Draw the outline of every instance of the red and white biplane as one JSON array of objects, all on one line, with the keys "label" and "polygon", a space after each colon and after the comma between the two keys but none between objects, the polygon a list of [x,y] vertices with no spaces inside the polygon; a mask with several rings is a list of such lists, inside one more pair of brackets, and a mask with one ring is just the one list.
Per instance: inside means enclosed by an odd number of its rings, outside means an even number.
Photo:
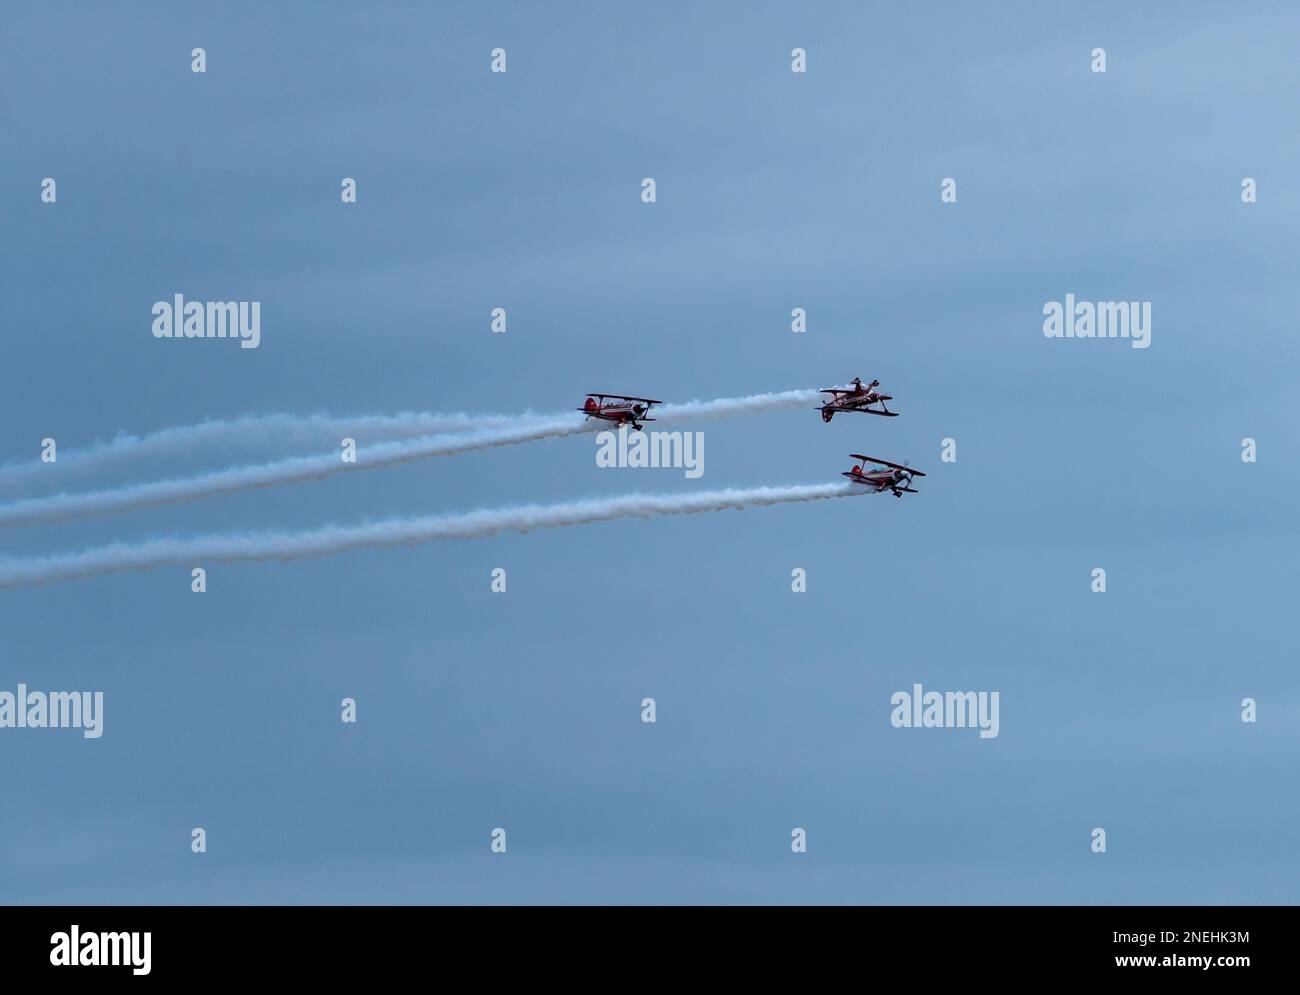
[{"label": "red and white biplane", "polygon": [[[901,497],[903,493],[920,493],[910,486],[913,476],[920,477],[927,476],[924,472],[891,462],[859,454],[850,455],[860,462],[841,474],[853,482],[874,488],[875,494],[887,489],[892,491],[896,497]],[[867,462],[882,468],[866,470]]]},{"label": "red and white biplane", "polygon": [[[864,385],[859,377],[855,377],[847,387],[824,388],[819,392],[830,395],[823,403],[820,409],[822,420],[829,423],[836,412],[858,412],[889,417],[896,417],[898,413],[888,411],[884,402],[894,399],[879,390],[879,381],[874,381],[869,385]],[[879,410],[873,407],[875,403],[879,405]]]},{"label": "red and white biplane", "polygon": [[664,402],[657,400],[630,396],[596,393],[589,393],[582,408],[577,409],[590,417],[610,421],[618,425],[629,424],[639,432],[642,428],[641,422],[656,420],[647,416],[652,406]]}]

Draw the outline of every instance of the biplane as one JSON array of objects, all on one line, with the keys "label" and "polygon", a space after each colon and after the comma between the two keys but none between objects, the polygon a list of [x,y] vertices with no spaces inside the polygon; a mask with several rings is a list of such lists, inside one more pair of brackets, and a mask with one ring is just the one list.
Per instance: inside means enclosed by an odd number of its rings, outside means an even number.
[{"label": "biplane", "polygon": [[589,417],[610,421],[618,425],[629,424],[639,432],[642,428],[642,422],[656,420],[647,416],[653,405],[664,403],[662,401],[638,397],[597,393],[589,393],[582,408],[577,409]]},{"label": "biplane", "polygon": [[[824,400],[820,410],[823,421],[829,423],[836,412],[858,412],[889,417],[894,417],[898,414],[888,410],[884,402],[894,399],[879,390],[879,380],[874,381],[869,385],[864,385],[859,377],[855,377],[847,387],[834,387],[821,389],[821,393],[831,395]],[[879,404],[879,409],[872,406]]]},{"label": "biplane", "polygon": [[[841,474],[853,482],[874,488],[875,494],[887,489],[892,491],[896,497],[901,497],[903,493],[920,493],[910,486],[913,476],[920,477],[927,476],[924,472],[884,460],[859,454],[851,454],[852,458],[860,462]],[[882,469],[866,470],[867,462]]]}]

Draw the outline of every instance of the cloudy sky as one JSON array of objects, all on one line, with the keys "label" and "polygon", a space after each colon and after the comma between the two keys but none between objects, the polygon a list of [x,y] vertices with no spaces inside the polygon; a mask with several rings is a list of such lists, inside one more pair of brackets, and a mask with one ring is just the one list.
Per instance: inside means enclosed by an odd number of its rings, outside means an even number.
[{"label": "cloudy sky", "polygon": [[[879,377],[896,398],[894,420],[789,410],[705,424],[706,471],[598,468],[592,436],[558,439],[103,518],[4,530],[4,555],[23,557],[164,535],[302,528],[587,497],[835,480],[859,451],[927,469],[920,493],[606,524],[280,563],[210,565],[205,595],[181,566],[0,592],[0,689],[103,690],[104,734],[1,728],[0,898],[12,902],[734,902],[997,903],[1294,902],[1300,882],[1295,587],[1297,216],[1299,15],[1291,5],[773,4],[633,6],[590,3],[17,5],[0,45],[0,181],[4,203],[0,462],[34,461],[46,436],[67,452],[130,434],[249,413],[568,410],[593,388],[686,401]],[[261,347],[153,338],[151,306],[179,292],[193,299],[261,301]],[[913,687],[1000,692],[1000,734],[892,728],[889,696]],[[1152,345],[1044,338],[1043,304],[1078,299],[1152,301]],[[265,458],[250,450],[139,461],[94,479],[68,478],[68,459],[1,495],[2,501],[163,478]],[[489,332],[491,308],[508,309],[508,333]],[[357,179],[358,203],[340,203],[341,178]],[[957,204],[939,202],[942,178],[957,180]],[[358,723],[340,722],[342,698],[357,699]],[[508,853],[489,852],[494,827],[507,829]],[[208,853],[191,853],[192,828],[207,829]],[[791,853],[792,828],[807,830],[808,853]],[[808,333],[791,334],[794,307],[808,311]],[[1244,697],[1258,700],[1258,723],[1240,721]],[[495,47],[508,51],[507,73],[488,71]],[[641,202],[641,178],[656,178],[657,203]],[[207,50],[207,73],[190,72],[192,48]],[[42,178],[57,180],[57,203],[40,202]],[[657,723],[640,722],[642,698],[657,700]],[[790,72],[793,48],[807,49],[807,73]],[[1242,462],[1242,438],[1257,439],[1258,462]]]}]

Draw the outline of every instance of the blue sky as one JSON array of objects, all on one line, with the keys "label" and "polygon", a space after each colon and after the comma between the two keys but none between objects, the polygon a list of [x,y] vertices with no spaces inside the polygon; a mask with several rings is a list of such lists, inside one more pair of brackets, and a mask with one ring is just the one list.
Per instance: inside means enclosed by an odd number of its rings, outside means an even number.
[{"label": "blue sky", "polygon": [[[12,902],[736,902],[997,903],[1294,902],[1300,881],[1294,625],[1296,303],[1297,17],[1293,6],[720,4],[643,9],[600,4],[158,5],[119,10],[57,3],[13,8],[0,71],[0,185],[5,190],[3,461],[35,457],[46,435],[66,447],[244,412],[563,411],[597,388],[684,401],[879,377],[897,398],[892,421],[789,411],[705,424],[707,473],[597,468],[591,438],[561,439],[89,521],[7,530],[3,550],[17,557],[164,534],[293,528],[598,495],[831,480],[860,451],[924,467],[923,494],[609,524],[294,562],[213,567],[202,597],[177,568],[2,592],[0,685],[104,691],[105,735],[0,729],[9,803],[0,808],[0,899]],[[150,308],[172,296],[262,301],[262,345],[154,340]],[[1153,302],[1152,346],[1043,338],[1042,305],[1065,296]],[[1001,734],[891,728],[889,696],[913,686],[1000,691]],[[190,473],[197,461],[136,465],[103,484]],[[808,309],[809,333],[790,334],[791,308]],[[358,179],[358,204],[339,203],[342,177]],[[358,699],[358,724],[338,721],[342,697]],[[508,334],[487,331],[496,306],[509,309]],[[509,853],[488,852],[495,826],[508,829]],[[489,73],[489,51],[507,49],[508,73]],[[208,830],[208,853],[189,852],[193,826]],[[808,73],[789,72],[793,47],[808,50]],[[1257,179],[1258,204],[1241,203],[1241,178]],[[44,176],[58,180],[57,204],[39,202]],[[1239,721],[1245,696],[1260,702],[1257,724]],[[644,696],[657,699],[658,723],[639,722]],[[794,826],[808,830],[808,853],[790,853]],[[794,566],[808,570],[807,594],[789,591]],[[496,566],[509,571],[505,596],[488,590]],[[951,176],[959,202],[940,204],[939,181]],[[189,72],[194,46],[207,49],[208,72]],[[1089,71],[1092,48],[1107,49],[1107,73]],[[658,181],[657,204],[639,200],[644,176]],[[1258,440],[1258,463],[1239,459],[1244,436]],[[939,462],[942,438],[957,439],[957,462]],[[1095,826],[1107,828],[1107,853],[1088,849]],[[1104,596],[1089,590],[1095,566],[1109,572]]]}]

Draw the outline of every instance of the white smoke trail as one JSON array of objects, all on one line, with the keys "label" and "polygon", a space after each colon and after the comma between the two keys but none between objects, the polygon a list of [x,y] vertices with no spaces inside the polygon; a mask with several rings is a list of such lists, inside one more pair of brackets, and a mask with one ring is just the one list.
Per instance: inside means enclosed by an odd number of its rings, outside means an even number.
[{"label": "white smoke trail", "polygon": [[816,484],[661,495],[631,495],[547,505],[533,505],[444,516],[389,520],[353,526],[331,526],[300,532],[275,532],[159,538],[135,544],[120,542],[75,553],[27,559],[0,559],[0,588],[20,587],[122,571],[143,570],[168,565],[192,566],[198,563],[297,559],[353,550],[441,540],[481,538],[507,531],[523,532],[607,521],[619,518],[687,514],[821,500],[864,493],[863,489],[849,483]]},{"label": "white smoke trail", "polygon": [[376,444],[358,450],[356,462],[344,463],[339,452],[307,457],[298,457],[264,464],[232,468],[185,478],[176,478],[90,492],[27,499],[0,505],[0,527],[65,520],[187,501],[253,489],[321,479],[338,473],[389,466],[441,455],[449,455],[575,433],[592,428],[577,412],[503,428]]},{"label": "white smoke trail", "polygon": [[[360,441],[404,439],[503,426],[544,417],[530,411],[519,415],[499,414],[405,412],[389,415],[336,416],[325,413],[302,415],[278,413],[206,421],[192,425],[171,427],[142,435],[119,433],[111,441],[82,449],[60,449],[58,462],[50,465],[37,460],[0,464],[0,487],[54,479],[61,483],[115,467],[134,460],[192,455],[196,449],[206,448],[247,453],[249,449],[336,445],[342,437],[354,437]],[[817,397],[817,391],[798,390],[717,401],[697,401],[661,407],[661,418],[707,416],[715,405],[735,406],[725,414],[801,404]]]},{"label": "white smoke trail", "polygon": [[[612,423],[588,419],[576,411],[552,416],[532,416],[502,427],[377,444],[358,449],[356,462],[344,463],[337,452],[233,468],[185,478],[176,478],[90,492],[26,499],[0,505],[0,527],[64,520],[182,502],[246,490],[316,480],[338,473],[396,465],[431,457],[449,455],[608,428]],[[816,391],[790,391],[779,393],[664,406],[655,413],[664,422],[733,415],[795,405],[807,401]]]},{"label": "white smoke trail", "polygon": [[0,487],[53,479],[61,483],[78,476],[85,476],[139,459],[193,455],[195,449],[205,448],[246,453],[250,449],[312,446],[322,448],[337,444],[344,437],[385,440],[425,436],[501,425],[536,416],[532,411],[523,415],[452,413],[404,412],[392,415],[335,416],[323,413],[302,416],[285,413],[243,416],[225,420],[211,420],[192,425],[172,427],[143,435],[118,433],[111,441],[82,449],[60,449],[58,463],[50,465],[37,460],[0,464]]},{"label": "white smoke trail", "polygon": [[797,389],[786,391],[717,399],[707,401],[695,400],[689,402],[666,404],[652,411],[652,416],[663,422],[707,418],[715,418],[802,406],[818,399],[820,391],[813,389]]}]

